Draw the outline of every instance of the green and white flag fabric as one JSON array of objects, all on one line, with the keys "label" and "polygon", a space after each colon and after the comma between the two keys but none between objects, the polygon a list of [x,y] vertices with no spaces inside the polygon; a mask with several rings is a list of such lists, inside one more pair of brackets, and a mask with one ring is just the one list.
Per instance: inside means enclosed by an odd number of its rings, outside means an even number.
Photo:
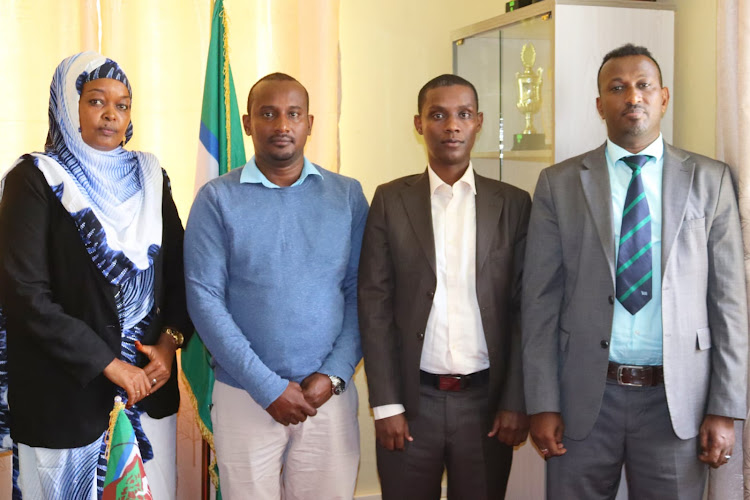
[{"label": "green and white flag fabric", "polygon": [[[200,129],[196,176],[196,191],[208,181],[246,163],[243,139],[243,133],[228,54],[227,19],[222,0],[216,0],[213,11],[210,43],[207,61]],[[190,397],[197,414],[198,425],[204,439],[215,453],[210,410],[214,380],[211,356],[196,332],[182,351],[182,375],[191,392]],[[217,499],[221,499],[218,470],[215,458],[208,469],[217,492]]]}]

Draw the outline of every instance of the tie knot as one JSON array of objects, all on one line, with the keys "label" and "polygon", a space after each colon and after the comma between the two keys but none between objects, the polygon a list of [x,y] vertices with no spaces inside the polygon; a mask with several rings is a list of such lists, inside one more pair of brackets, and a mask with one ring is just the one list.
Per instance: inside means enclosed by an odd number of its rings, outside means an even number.
[{"label": "tie knot", "polygon": [[640,168],[648,162],[653,157],[648,155],[634,155],[632,156],[623,157],[622,160],[626,165],[634,171]]}]

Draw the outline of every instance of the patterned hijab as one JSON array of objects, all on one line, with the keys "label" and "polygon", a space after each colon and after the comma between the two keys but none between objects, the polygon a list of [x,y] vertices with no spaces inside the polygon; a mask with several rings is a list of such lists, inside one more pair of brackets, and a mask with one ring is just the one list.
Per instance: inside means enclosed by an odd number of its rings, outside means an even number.
[{"label": "patterned hijab", "polygon": [[[161,242],[162,231],[161,204],[163,175],[157,159],[152,154],[128,151],[121,146],[109,151],[99,151],[87,145],[81,135],[78,108],[84,83],[100,78],[112,78],[124,83],[132,95],[127,77],[117,63],[93,52],[83,52],[63,60],[55,71],[50,89],[49,132],[44,154],[35,154],[40,169],[53,189],[63,188],[59,196],[64,207],[76,218],[84,211],[89,212],[101,225],[104,234],[94,235],[98,241],[84,241],[89,251],[98,254],[97,265],[114,284],[118,284],[122,279],[149,268]],[[126,143],[132,135],[132,122],[126,130]]]}]

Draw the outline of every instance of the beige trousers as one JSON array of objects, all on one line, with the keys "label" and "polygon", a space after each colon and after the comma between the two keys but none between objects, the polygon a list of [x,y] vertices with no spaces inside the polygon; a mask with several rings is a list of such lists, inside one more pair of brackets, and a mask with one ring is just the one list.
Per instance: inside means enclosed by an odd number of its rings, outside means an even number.
[{"label": "beige trousers", "polygon": [[270,500],[316,500],[353,499],[359,461],[359,432],[357,416],[358,398],[354,384],[350,383],[342,395],[332,397],[318,409],[318,414],[297,425],[284,426],[278,423],[244,391],[216,381],[213,393],[212,419],[222,495],[225,500],[259,499]]}]

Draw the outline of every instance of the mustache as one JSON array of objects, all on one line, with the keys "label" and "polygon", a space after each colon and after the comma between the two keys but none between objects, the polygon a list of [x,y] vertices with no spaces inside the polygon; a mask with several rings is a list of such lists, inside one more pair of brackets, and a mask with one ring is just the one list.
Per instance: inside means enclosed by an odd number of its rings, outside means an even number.
[{"label": "mustache", "polygon": [[644,113],[648,111],[646,109],[643,105],[639,104],[634,104],[626,103],[626,106],[624,112],[623,110],[623,114],[626,114],[632,111],[637,110],[643,111]]},{"label": "mustache", "polygon": [[281,139],[286,140],[293,142],[294,142],[294,137],[288,134],[276,134],[278,135],[274,135],[269,138],[269,141],[273,141]]}]

